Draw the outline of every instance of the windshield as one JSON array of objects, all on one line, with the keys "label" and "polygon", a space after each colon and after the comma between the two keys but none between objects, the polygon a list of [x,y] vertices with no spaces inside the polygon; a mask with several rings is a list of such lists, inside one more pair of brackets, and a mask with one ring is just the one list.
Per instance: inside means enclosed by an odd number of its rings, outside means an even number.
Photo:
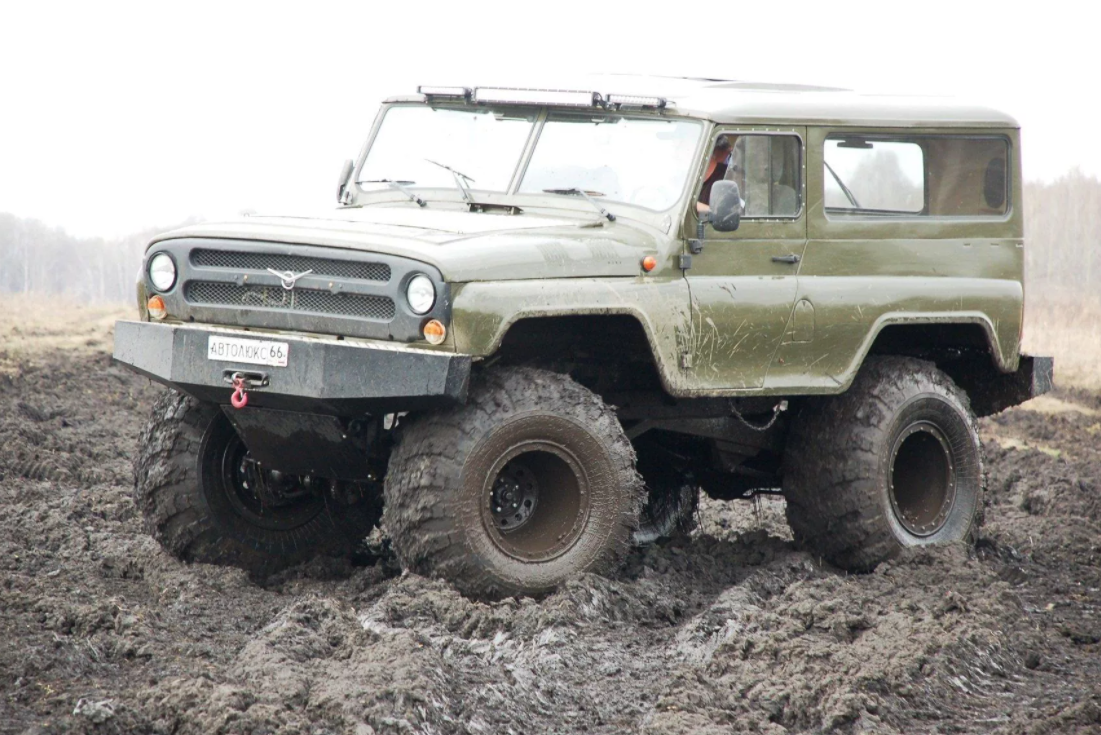
[{"label": "windshield", "polygon": [[399,106],[388,109],[358,178],[358,183],[384,182],[377,185],[385,189],[387,180],[412,187],[455,188],[455,179],[448,167],[464,174],[468,180],[467,185],[474,190],[506,192],[537,116],[533,111],[528,118],[506,117],[488,110],[454,110]]},{"label": "windshield", "polygon": [[700,124],[693,121],[555,114],[547,120],[520,187],[520,192],[540,192],[551,189],[581,189],[590,195],[661,211],[672,206],[682,194],[700,135]]},{"label": "windshield", "polygon": [[[661,212],[675,204],[683,193],[702,130],[700,122],[688,120],[643,118],[578,113],[551,113],[546,120],[519,187],[519,193],[542,194],[547,191],[579,190],[591,197],[630,204]],[[378,188],[456,188],[457,172],[466,187],[474,191],[507,192],[540,111],[507,114],[489,109],[436,109],[420,106],[392,106],[386,113],[357,179],[362,186]]]}]

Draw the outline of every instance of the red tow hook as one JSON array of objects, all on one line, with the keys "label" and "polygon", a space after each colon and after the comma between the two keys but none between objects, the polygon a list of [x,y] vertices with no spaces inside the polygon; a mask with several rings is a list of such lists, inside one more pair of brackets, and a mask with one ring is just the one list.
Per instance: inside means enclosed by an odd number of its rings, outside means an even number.
[{"label": "red tow hook", "polygon": [[231,405],[236,409],[241,409],[248,405],[248,396],[245,389],[245,380],[243,376],[239,375],[234,375],[232,381],[232,386],[234,390],[230,398]]}]

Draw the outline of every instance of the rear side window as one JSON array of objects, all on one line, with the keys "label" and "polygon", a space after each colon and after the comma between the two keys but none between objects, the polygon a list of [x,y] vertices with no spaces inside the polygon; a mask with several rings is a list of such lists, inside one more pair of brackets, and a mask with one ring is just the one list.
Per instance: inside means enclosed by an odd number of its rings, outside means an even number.
[{"label": "rear side window", "polygon": [[893,136],[831,135],[826,139],[824,151],[824,205],[829,216],[971,217],[1000,216],[1008,212],[1008,140],[999,137],[957,136]]}]

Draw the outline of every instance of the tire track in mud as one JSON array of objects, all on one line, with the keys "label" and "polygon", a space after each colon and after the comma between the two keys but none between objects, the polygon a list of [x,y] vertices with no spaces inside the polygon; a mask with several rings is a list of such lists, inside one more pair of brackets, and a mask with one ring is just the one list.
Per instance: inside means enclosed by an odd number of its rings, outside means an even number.
[{"label": "tire track in mud", "polygon": [[[583,732],[1093,732],[1101,728],[1101,502],[1101,457],[1097,417],[1071,411],[1052,416],[1018,408],[982,423],[990,469],[986,528],[977,549],[949,548],[908,553],[868,575],[846,576],[794,548],[784,534],[782,504],[703,503],[702,533],[633,552],[623,573],[613,579],[584,575],[543,600],[470,601],[441,582],[398,573],[382,539],[375,537],[354,562],[322,558],[259,582],[234,569],[177,563],[143,534],[131,497],[133,443],[157,389],[111,365],[106,355],[43,354],[0,379],[0,733],[49,732],[432,733]],[[1101,409],[1101,396],[1067,393],[1063,399]]]}]

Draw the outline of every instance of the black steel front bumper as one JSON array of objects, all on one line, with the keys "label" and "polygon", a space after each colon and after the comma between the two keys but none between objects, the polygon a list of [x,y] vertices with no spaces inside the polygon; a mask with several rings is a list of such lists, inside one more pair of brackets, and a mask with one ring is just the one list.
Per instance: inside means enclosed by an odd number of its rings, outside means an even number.
[{"label": "black steel front bumper", "polygon": [[[242,330],[147,322],[119,321],[115,327],[114,359],[144,375],[204,401],[229,404],[232,388],[227,378],[235,372],[265,379],[266,385],[248,389],[249,406],[348,417],[412,410],[462,402],[466,400],[471,364],[470,356],[416,349],[404,345],[252,332]],[[244,339],[269,340],[288,343],[287,367],[277,367],[208,359],[208,339],[213,335]]]}]

